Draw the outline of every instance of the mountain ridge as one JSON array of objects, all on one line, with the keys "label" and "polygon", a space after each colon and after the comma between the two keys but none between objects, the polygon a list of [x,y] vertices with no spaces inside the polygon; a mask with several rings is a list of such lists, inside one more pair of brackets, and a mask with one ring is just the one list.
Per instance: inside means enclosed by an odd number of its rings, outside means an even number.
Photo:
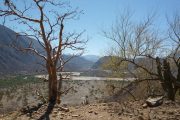
[{"label": "mountain ridge", "polygon": [[[31,38],[23,36],[21,36],[17,38],[16,35],[18,34],[12,30],[2,25],[0,25],[0,73],[1,75],[6,74],[14,74],[25,73],[30,74],[39,72],[43,72],[46,70],[38,63],[42,63],[42,59],[39,57],[33,54],[30,54],[30,52],[27,52],[25,53],[21,51],[19,51],[9,46],[14,40],[18,39],[18,45],[26,46],[29,45],[28,40],[26,39],[31,39]],[[65,71],[81,71],[87,69],[89,69],[93,63],[92,61],[87,60],[84,58],[80,56],[81,57],[76,57],[74,58],[65,65]],[[43,50],[41,46],[38,41],[34,40],[33,39],[33,43],[34,47],[40,51],[42,51]],[[68,56],[69,55],[65,55],[67,59]]]}]

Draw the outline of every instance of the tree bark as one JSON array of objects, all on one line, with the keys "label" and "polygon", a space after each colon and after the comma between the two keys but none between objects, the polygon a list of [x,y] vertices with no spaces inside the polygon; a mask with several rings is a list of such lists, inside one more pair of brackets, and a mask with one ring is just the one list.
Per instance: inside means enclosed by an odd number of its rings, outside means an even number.
[{"label": "tree bark", "polygon": [[180,82],[180,62],[178,65],[178,71],[177,78],[177,82]]},{"label": "tree bark", "polygon": [[62,76],[61,72],[59,76],[60,78],[59,79],[58,88],[57,101],[58,104],[62,103],[61,102],[61,98],[60,98],[62,94],[61,91],[62,85],[62,81],[63,79]]},{"label": "tree bark", "polygon": [[52,65],[54,64],[50,62],[47,62],[48,73],[49,77],[48,80],[49,78],[49,103],[56,103],[57,93],[58,95],[57,86],[57,75],[56,66]]},{"label": "tree bark", "polygon": [[172,75],[170,69],[169,62],[168,64],[167,60],[164,60],[163,63],[164,70],[163,71],[163,75],[165,83],[167,87],[167,93],[168,99],[172,100],[173,102],[175,99],[175,91],[174,87],[175,89],[174,81],[172,79]]},{"label": "tree bark", "polygon": [[162,67],[161,62],[159,57],[156,57],[156,61],[157,69],[158,76],[161,82],[162,87],[165,92],[167,92],[167,87],[165,83],[165,81],[162,74]]},{"label": "tree bark", "polygon": [[174,101],[175,99],[175,95],[177,90],[176,85],[176,81],[177,81],[173,76],[170,69],[170,66],[166,59],[162,61],[164,62],[163,63],[161,67],[161,62],[159,58],[157,56],[156,60],[157,70],[159,77],[160,81],[161,79],[162,85],[161,83],[162,87],[167,94],[168,99]]}]

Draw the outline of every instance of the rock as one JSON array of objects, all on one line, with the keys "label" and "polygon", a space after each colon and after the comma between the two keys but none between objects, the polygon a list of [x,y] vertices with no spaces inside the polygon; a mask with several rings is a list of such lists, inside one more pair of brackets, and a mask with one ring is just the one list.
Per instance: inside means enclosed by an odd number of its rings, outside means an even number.
[{"label": "rock", "polygon": [[57,114],[58,112],[59,111],[54,111],[54,114]]},{"label": "rock", "polygon": [[29,117],[31,114],[29,113],[25,114]]},{"label": "rock", "polygon": [[55,108],[59,108],[59,105],[56,104],[54,107]]},{"label": "rock", "polygon": [[141,116],[138,116],[138,120],[143,120],[145,119]]},{"label": "rock", "polygon": [[88,97],[89,96],[86,96],[81,98],[82,100],[82,105],[86,105],[89,104]]},{"label": "rock", "polygon": [[93,113],[93,111],[89,111],[89,113]]},{"label": "rock", "polygon": [[176,114],[176,116],[175,114],[176,118],[180,118],[180,114]]},{"label": "rock", "polygon": [[136,117],[139,113],[139,111],[134,109],[134,114]]},{"label": "rock", "polygon": [[120,116],[122,113],[123,112],[119,112],[118,115]]},{"label": "rock", "polygon": [[154,98],[149,98],[146,100],[146,104],[150,107],[156,107],[162,105],[163,101],[163,96]]},{"label": "rock", "polygon": [[71,120],[73,118],[71,116],[67,116],[67,120]]},{"label": "rock", "polygon": [[56,117],[57,115],[58,114],[53,114],[52,117]]},{"label": "rock", "polygon": [[168,115],[169,114],[170,115],[174,115],[174,111],[169,111]]},{"label": "rock", "polygon": [[144,108],[147,108],[148,105],[145,103],[141,106]]},{"label": "rock", "polygon": [[135,116],[133,114],[129,114],[130,117]]},{"label": "rock", "polygon": [[162,113],[165,114],[166,112],[166,110],[162,110]]},{"label": "rock", "polygon": [[102,103],[102,106],[106,106],[107,104],[106,103]]},{"label": "rock", "polygon": [[63,119],[63,116],[60,116],[59,119]]},{"label": "rock", "polygon": [[149,117],[151,120],[155,119],[155,117],[154,113],[149,113]]},{"label": "rock", "polygon": [[96,115],[99,113],[95,112],[93,113]]},{"label": "rock", "polygon": [[169,120],[176,120],[175,116],[172,116],[167,119]]},{"label": "rock", "polygon": [[59,107],[58,110],[60,111],[69,112],[70,111],[69,108],[61,107]]},{"label": "rock", "polygon": [[164,102],[166,103],[164,104],[169,105],[174,105],[176,103],[170,100],[168,100]]},{"label": "rock", "polygon": [[78,117],[80,115],[72,115],[72,117]]},{"label": "rock", "polygon": [[61,116],[64,116],[66,114],[64,113],[60,113]]}]

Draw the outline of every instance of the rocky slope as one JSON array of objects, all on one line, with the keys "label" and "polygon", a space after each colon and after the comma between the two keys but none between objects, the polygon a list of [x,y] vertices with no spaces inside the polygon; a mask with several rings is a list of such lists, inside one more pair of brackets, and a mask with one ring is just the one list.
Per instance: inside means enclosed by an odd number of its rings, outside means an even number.
[{"label": "rocky slope", "polygon": [[6,115],[2,115],[1,114],[0,119],[7,120],[34,120],[41,119],[62,120],[60,119],[67,120],[180,120],[180,103],[178,102],[164,101],[163,105],[162,105],[158,107],[150,108],[152,107],[143,107],[143,105],[144,101],[126,101],[128,102],[116,103],[118,102],[102,103],[92,104],[83,106],[69,107],[69,109],[65,109],[60,106],[56,105],[54,107],[51,112],[49,111],[48,113],[47,108],[49,107],[50,108],[51,107],[46,104],[41,106],[39,109],[34,107],[32,110],[31,107],[29,112],[26,111],[22,112],[14,112]]},{"label": "rocky slope", "polygon": [[[30,38],[26,37],[18,37],[18,39],[16,39],[16,33],[10,29],[5,27],[1,25],[0,26],[0,72],[1,74],[20,73],[26,73],[35,71],[41,69],[40,65],[36,64],[41,60],[34,55],[29,53],[25,53],[18,51],[11,47],[8,46],[12,45],[15,40],[19,41],[18,42],[18,45],[25,46],[27,46]],[[37,44],[39,44],[38,42],[34,40],[33,43],[34,47],[39,50],[41,50],[41,47]]]}]

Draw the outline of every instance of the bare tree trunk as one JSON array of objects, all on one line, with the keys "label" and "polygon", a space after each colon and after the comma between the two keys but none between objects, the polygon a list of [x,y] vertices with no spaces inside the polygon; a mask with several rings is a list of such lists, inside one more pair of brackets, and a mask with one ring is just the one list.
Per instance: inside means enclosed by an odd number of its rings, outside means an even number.
[{"label": "bare tree trunk", "polygon": [[57,73],[56,68],[52,63],[47,63],[48,72],[49,78],[49,102],[52,103],[56,103],[57,93],[58,93],[57,88],[57,75],[56,71]]},{"label": "bare tree trunk", "polygon": [[158,76],[161,82],[162,87],[165,92],[167,92],[167,87],[164,80],[162,73],[162,67],[159,57],[156,57],[156,61],[157,69]]},{"label": "bare tree trunk", "polygon": [[49,79],[49,102],[51,103],[55,103],[56,102],[57,94],[57,78],[56,74],[52,74],[51,78],[50,76]]},{"label": "bare tree trunk", "polygon": [[156,60],[157,70],[159,77],[160,81],[161,79],[162,84],[161,84],[164,90],[167,94],[168,99],[172,100],[173,102],[175,99],[175,95],[177,90],[175,84],[176,81],[172,74],[170,70],[170,66],[166,59],[164,60],[163,61],[162,67],[161,64],[160,60],[157,56]]},{"label": "bare tree trunk", "polygon": [[166,59],[165,61],[164,59],[163,64],[163,69],[164,67],[163,74],[164,80],[167,87],[167,93],[168,99],[172,100],[173,102],[175,99],[175,87],[174,82],[172,77],[172,73],[171,73],[169,64]]},{"label": "bare tree trunk", "polygon": [[[12,21],[17,22],[24,26],[26,26],[28,30],[25,29],[22,33],[23,34],[17,33],[16,39],[20,36],[25,36],[29,37],[34,39],[30,39],[28,39],[29,43],[27,46],[19,45],[18,42],[11,47],[15,47],[14,48],[23,52],[30,51],[40,57],[46,62],[45,66],[47,70],[49,76],[48,81],[49,79],[49,102],[52,103],[56,103],[58,98],[60,99],[61,92],[60,92],[62,84],[62,79],[61,77],[59,81],[59,85],[58,86],[57,79],[57,71],[60,67],[62,72],[63,68],[63,65],[65,65],[69,60],[80,52],[80,56],[82,54],[87,41],[83,40],[80,38],[83,33],[83,32],[78,33],[74,32],[68,34],[70,35],[64,35],[64,21],[68,19],[72,19],[76,18],[79,13],[82,13],[78,10],[69,10],[69,4],[67,4],[59,0],[31,0],[31,1],[27,6],[26,2],[23,2],[24,7],[21,10],[22,6],[16,5],[14,0],[4,0],[4,4],[3,8],[0,8],[0,17],[12,17]],[[71,50],[73,55],[70,59],[66,60],[64,59],[63,54],[64,50],[67,50],[65,49]],[[48,4],[47,6],[53,6],[50,11],[54,11],[51,13],[55,16],[54,17],[50,17],[46,10],[46,6],[44,6],[44,4]],[[36,49],[36,48],[33,43],[35,38],[38,42],[42,49]],[[37,16],[31,17],[35,14],[30,11],[35,8],[36,10],[39,14]],[[56,10],[60,8],[64,5],[64,13],[60,10]],[[53,45],[53,41],[57,41],[57,45]],[[59,32],[58,37],[54,33],[55,30],[58,34]],[[29,15],[23,14],[26,12],[30,13]],[[68,7],[68,11],[66,11],[66,7]],[[62,64],[58,64],[58,63],[62,63]],[[46,52],[46,54],[43,53]]]},{"label": "bare tree trunk", "polygon": [[[180,62],[178,65],[178,71],[177,78],[177,82],[180,82]],[[180,86],[179,85],[179,87],[180,87]]]},{"label": "bare tree trunk", "polygon": [[62,82],[63,79],[62,76],[61,72],[59,76],[60,78],[59,77],[58,89],[57,102],[59,105],[61,102],[61,97],[60,99],[62,92],[61,94]]}]

